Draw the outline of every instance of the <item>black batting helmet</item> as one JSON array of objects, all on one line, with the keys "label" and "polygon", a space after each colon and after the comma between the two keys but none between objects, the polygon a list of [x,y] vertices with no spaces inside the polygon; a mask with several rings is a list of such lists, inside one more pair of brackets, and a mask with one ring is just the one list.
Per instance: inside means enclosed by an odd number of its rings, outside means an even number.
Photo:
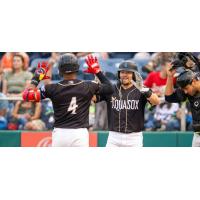
[{"label": "black batting helmet", "polygon": [[78,72],[79,70],[79,65],[77,57],[74,54],[68,53],[61,55],[59,61],[58,60],[58,65],[59,73],[61,76],[66,73]]},{"label": "black batting helmet", "polygon": [[[133,72],[134,75],[134,72],[138,71],[137,65],[132,61],[124,61],[119,65],[118,72],[118,78],[120,78],[119,73],[121,72],[119,71],[124,71]],[[135,77],[133,74],[133,78],[135,81]]]},{"label": "black batting helmet", "polygon": [[182,88],[183,88],[192,83],[192,82],[195,78],[199,77],[199,74],[192,71],[192,70],[187,69],[185,70],[178,75],[177,80],[177,82],[176,80],[178,86]]}]

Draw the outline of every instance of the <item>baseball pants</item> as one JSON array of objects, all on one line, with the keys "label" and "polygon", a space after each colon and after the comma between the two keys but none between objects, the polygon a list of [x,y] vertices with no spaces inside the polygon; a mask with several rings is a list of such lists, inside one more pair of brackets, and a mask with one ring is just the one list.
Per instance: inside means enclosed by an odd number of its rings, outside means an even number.
[{"label": "baseball pants", "polygon": [[89,147],[89,134],[87,129],[86,128],[72,129],[58,128],[54,128],[53,132],[52,133],[52,147]]},{"label": "baseball pants", "polygon": [[200,147],[200,134],[198,133],[199,134],[195,133],[194,134],[192,143],[192,147]]},{"label": "baseball pants", "polygon": [[142,147],[143,145],[143,133],[141,132],[136,132],[127,134],[125,133],[116,132],[110,131],[109,134],[106,147]]}]

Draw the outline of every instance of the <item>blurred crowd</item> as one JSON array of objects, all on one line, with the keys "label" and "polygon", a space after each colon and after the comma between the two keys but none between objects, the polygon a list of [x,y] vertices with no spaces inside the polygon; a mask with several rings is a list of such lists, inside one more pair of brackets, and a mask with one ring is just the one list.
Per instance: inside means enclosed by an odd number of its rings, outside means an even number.
[{"label": "blurred crowd", "polygon": [[[29,84],[38,63],[44,61],[49,61],[50,67],[51,79],[43,81],[40,85],[52,82],[57,82],[61,80],[59,75],[57,63],[60,55],[66,52],[1,52],[0,55],[0,130],[52,130],[54,121],[52,104],[51,101],[45,100],[39,103],[27,102],[22,102],[21,100],[17,100],[20,96],[25,87]],[[180,104],[164,102],[164,92],[167,79],[167,71],[166,71],[175,55],[175,52],[95,52],[72,52],[79,58],[80,70],[78,74],[78,79],[89,80],[94,79],[93,75],[83,73],[85,65],[85,58],[88,54],[92,54],[98,57],[102,70],[112,83],[117,81],[117,69],[120,63],[124,60],[132,60],[137,64],[138,69],[144,80],[144,85],[152,89],[159,96],[163,103],[155,107],[149,106],[146,107],[145,116],[145,122],[144,126],[146,131],[179,131],[181,128],[181,117],[184,111],[186,123],[186,130],[192,130],[192,118],[190,108],[186,101],[186,109],[182,110]],[[91,102],[90,113],[90,130],[107,130],[108,126],[107,119],[106,102],[101,102],[97,103]],[[200,53],[194,53],[198,56]]]}]

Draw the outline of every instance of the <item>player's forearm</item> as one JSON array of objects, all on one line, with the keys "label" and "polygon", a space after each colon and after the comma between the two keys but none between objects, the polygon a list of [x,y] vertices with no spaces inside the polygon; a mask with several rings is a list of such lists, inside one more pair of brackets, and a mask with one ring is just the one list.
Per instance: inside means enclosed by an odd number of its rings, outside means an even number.
[{"label": "player's forearm", "polygon": [[49,71],[49,64],[46,62],[41,62],[43,63],[38,63],[38,65],[36,69],[33,77],[31,81],[31,84],[35,85],[37,87],[41,80],[49,79],[50,77],[46,74],[51,73],[47,71]]},{"label": "player's forearm", "polygon": [[168,96],[173,94],[174,90],[174,88],[173,77],[169,77],[168,75],[165,91],[165,95]]},{"label": "player's forearm", "polygon": [[101,82],[100,93],[107,94],[112,94],[113,92],[113,87],[111,83],[102,72],[97,73],[96,75],[100,81]]},{"label": "player's forearm", "polygon": [[104,74],[100,71],[100,72],[95,75],[97,76],[101,83],[106,84],[110,84],[111,85],[110,81],[108,80]]}]

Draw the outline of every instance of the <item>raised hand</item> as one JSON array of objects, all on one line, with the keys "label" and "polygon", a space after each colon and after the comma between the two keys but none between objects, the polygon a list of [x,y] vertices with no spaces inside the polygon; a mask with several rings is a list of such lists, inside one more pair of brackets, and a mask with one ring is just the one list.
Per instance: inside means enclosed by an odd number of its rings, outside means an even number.
[{"label": "raised hand", "polygon": [[89,67],[85,70],[83,71],[87,73],[95,74],[99,73],[101,71],[98,61],[97,57],[92,57],[94,56],[90,55],[88,56],[87,56],[86,60],[85,60],[88,66]]},{"label": "raised hand", "polygon": [[48,62],[41,62],[43,63],[38,63],[38,65],[36,69],[33,77],[31,81],[31,84],[35,84],[33,85],[37,86],[41,80],[48,79],[51,77],[47,76],[47,73],[49,69],[49,65]]}]

